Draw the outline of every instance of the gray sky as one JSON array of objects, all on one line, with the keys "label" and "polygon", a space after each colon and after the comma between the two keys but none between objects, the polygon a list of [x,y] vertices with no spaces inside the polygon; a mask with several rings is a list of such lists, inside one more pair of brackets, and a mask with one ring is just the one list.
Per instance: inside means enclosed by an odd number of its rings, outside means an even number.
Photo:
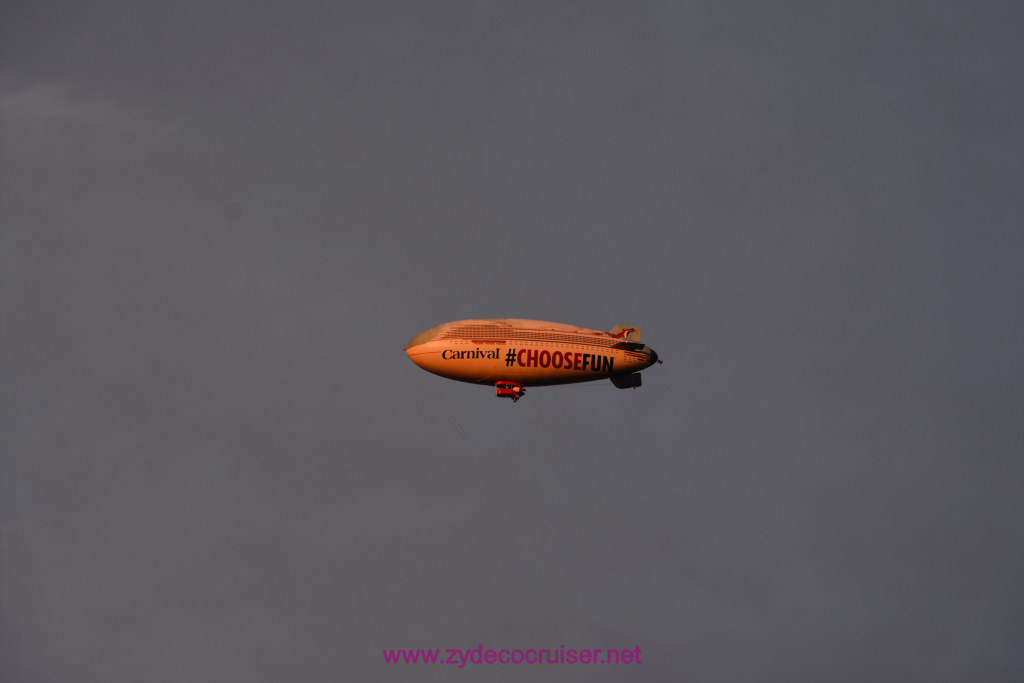
[{"label": "gray sky", "polygon": [[[1024,6],[1010,2],[763,3],[543,2],[157,3],[153,2],[6,2],[0,10],[0,416],[0,679],[28,683],[71,682],[712,681],[1004,681],[1024,678],[1024,83]],[[413,334],[440,322],[478,316],[540,318],[600,328],[636,324],[666,363],[647,370],[643,389],[620,392],[607,383],[531,389],[519,404],[420,372],[401,351]],[[643,665],[386,666],[381,648],[476,648],[642,648]]]}]

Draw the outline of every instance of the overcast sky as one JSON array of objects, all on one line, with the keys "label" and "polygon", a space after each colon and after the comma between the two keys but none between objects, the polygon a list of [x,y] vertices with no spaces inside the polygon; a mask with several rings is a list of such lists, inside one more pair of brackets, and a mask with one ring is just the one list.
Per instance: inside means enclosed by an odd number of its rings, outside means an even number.
[{"label": "overcast sky", "polygon": [[[3,2],[0,21],[0,679],[22,683],[516,681],[1001,681],[1024,680],[1024,4],[1008,2],[384,2]],[[419,371],[402,349],[423,328],[469,317],[525,317],[591,326],[636,325],[663,360],[634,392],[605,383],[531,389],[519,404]],[[642,665],[385,665],[382,648],[642,648]]]}]

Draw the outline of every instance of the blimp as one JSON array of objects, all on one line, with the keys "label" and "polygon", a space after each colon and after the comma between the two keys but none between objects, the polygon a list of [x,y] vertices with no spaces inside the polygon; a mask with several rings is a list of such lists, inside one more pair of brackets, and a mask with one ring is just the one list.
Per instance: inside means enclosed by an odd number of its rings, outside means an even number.
[{"label": "blimp", "polygon": [[449,322],[431,327],[414,336],[404,348],[410,359],[421,368],[437,375],[462,382],[495,386],[496,396],[517,402],[525,393],[526,387],[565,384],[607,379],[617,388],[636,388],[641,386],[641,371],[661,361],[655,351],[640,341],[641,329],[631,326],[617,325],[607,332],[567,324],[525,319],[483,318]]}]

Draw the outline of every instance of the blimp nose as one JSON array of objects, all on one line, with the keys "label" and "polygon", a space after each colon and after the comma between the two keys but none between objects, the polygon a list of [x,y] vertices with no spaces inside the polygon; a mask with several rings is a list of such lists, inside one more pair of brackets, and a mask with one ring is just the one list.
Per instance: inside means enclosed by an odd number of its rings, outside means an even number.
[{"label": "blimp nose", "polygon": [[407,352],[411,349],[426,343],[436,338],[448,325],[439,325],[427,329],[413,337],[406,346],[405,349]]},{"label": "blimp nose", "polygon": [[442,326],[437,326],[427,329],[413,337],[405,347],[405,351],[411,360],[417,365],[423,368],[423,359],[427,357],[428,349],[425,345],[436,337],[440,333]]},{"label": "blimp nose", "polygon": [[429,353],[424,353],[425,349],[420,345],[411,345],[411,344],[405,348],[405,351],[410,360],[416,365],[420,367],[425,367],[424,365],[425,359],[429,358]]},{"label": "blimp nose", "polygon": [[648,367],[660,362],[658,355],[652,348],[646,347],[648,352],[649,358],[647,366]]}]

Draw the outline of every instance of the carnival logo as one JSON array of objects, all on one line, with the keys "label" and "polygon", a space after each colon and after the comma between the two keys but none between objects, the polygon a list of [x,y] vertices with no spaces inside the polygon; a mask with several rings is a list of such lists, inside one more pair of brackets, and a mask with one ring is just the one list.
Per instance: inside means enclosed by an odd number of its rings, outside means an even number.
[{"label": "carnival logo", "polygon": [[499,359],[499,353],[497,349],[489,350],[482,350],[478,348],[471,350],[465,350],[457,351],[449,349],[445,349],[442,353],[442,359],[446,360],[457,359],[474,359],[478,358]]}]

